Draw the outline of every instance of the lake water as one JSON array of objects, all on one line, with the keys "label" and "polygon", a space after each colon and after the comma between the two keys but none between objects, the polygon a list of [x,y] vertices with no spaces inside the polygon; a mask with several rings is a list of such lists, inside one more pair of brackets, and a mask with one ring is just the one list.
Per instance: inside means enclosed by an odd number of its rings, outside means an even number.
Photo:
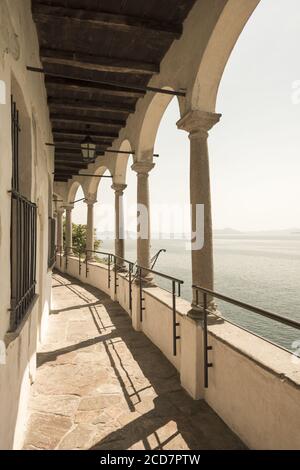
[{"label": "lake water", "polygon": [[[214,237],[215,290],[228,296],[300,321],[300,234],[293,234],[285,236],[277,235],[267,235],[239,234],[237,235],[218,235]],[[290,350],[296,350],[294,342],[300,340],[300,331],[294,329],[231,305],[218,301],[218,306],[225,318],[229,319],[257,334],[269,340]],[[161,248],[165,248],[168,252],[162,253],[156,266],[157,270],[183,280],[182,297],[191,301],[191,267],[190,254],[186,249],[186,242],[182,240],[152,240],[152,255]],[[130,260],[136,260],[136,242],[129,239],[126,243],[126,258]],[[111,251],[113,247],[113,242],[106,240],[102,246],[103,251]],[[170,289],[170,283],[157,278],[157,282],[162,288]]]}]

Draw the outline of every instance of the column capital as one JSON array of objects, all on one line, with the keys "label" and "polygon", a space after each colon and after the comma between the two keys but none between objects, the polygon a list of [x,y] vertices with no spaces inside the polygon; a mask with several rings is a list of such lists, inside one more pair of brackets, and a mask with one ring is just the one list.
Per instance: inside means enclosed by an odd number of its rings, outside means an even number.
[{"label": "column capital", "polygon": [[133,171],[135,171],[138,175],[141,174],[147,174],[155,167],[155,163],[153,163],[149,161],[141,161],[134,163],[131,167]]},{"label": "column capital", "polygon": [[218,123],[222,115],[220,114],[198,110],[192,110],[187,113],[177,122],[177,126],[179,130],[184,130],[190,133],[190,135],[201,134],[207,135],[209,130],[217,123]]},{"label": "column capital", "polygon": [[88,206],[91,205],[95,205],[93,204],[97,203],[97,201],[95,197],[88,197],[90,198],[86,198],[84,201],[84,203],[88,205]]},{"label": "column capital", "polygon": [[61,206],[59,207],[54,211],[58,214],[63,214],[64,210],[65,212],[65,207]]},{"label": "column capital", "polygon": [[123,193],[123,192],[127,187],[127,185],[125,184],[117,183],[113,183],[111,187],[116,193]]},{"label": "column capital", "polygon": [[73,210],[74,208],[74,204],[65,204],[64,207],[65,210],[68,211]]}]

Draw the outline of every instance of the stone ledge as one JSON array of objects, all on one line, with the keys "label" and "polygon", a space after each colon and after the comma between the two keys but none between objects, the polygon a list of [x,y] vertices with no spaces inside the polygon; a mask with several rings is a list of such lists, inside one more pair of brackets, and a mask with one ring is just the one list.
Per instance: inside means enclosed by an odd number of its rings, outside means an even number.
[{"label": "stone ledge", "polygon": [[4,341],[6,348],[19,337],[24,327],[32,313],[32,312],[36,305],[39,295],[37,294],[36,293],[28,309],[26,314],[19,325],[17,329],[13,332],[7,332],[4,337]]},{"label": "stone ledge", "polygon": [[[148,295],[158,300],[163,304],[168,307],[172,310],[172,294],[166,290],[165,290],[158,286],[153,287],[143,288],[143,292]],[[181,316],[187,316],[187,315],[191,308],[191,303],[180,297],[176,297],[176,313]]]},{"label": "stone ledge", "polygon": [[[244,356],[272,374],[276,375],[279,379],[288,381],[297,388],[300,388],[300,366],[291,362],[293,355],[277,346],[258,336],[253,333],[246,331],[241,327],[233,325],[221,316],[222,323],[218,323],[208,326],[208,333],[237,352]],[[143,288],[146,295],[153,297],[161,303],[172,309],[172,295],[159,287]],[[190,303],[183,299],[178,298],[176,302],[176,311],[178,315],[193,322],[196,321],[187,315],[190,308]]]},{"label": "stone ledge", "polygon": [[208,333],[213,337],[258,365],[267,371],[277,376],[280,380],[289,382],[297,388],[300,388],[300,369],[299,364],[293,364],[291,360],[294,356],[290,353],[256,335],[230,323],[224,322],[208,326]]},{"label": "stone ledge", "polygon": [[[108,265],[106,265],[106,264],[95,261],[89,261],[88,264],[88,266],[93,266],[98,267],[102,269],[108,270]],[[85,262],[83,262],[82,263],[85,267]],[[73,258],[76,259],[78,262],[78,258]],[[112,264],[111,266],[113,266]]]},{"label": "stone ledge", "polygon": [[[209,325],[208,330],[209,334],[255,363],[262,368],[275,375],[280,379],[289,381],[295,388],[300,388],[300,372],[299,367],[291,362],[292,354],[286,351],[251,332],[246,331],[241,327],[233,325],[222,318],[222,323]],[[172,310],[172,294],[158,286],[142,288],[145,294],[155,299]],[[176,298],[176,313],[187,320],[194,322],[194,319],[188,317],[188,313],[191,307],[189,302],[181,298]],[[89,264],[94,265],[107,270],[108,266],[98,262],[90,262]],[[126,273],[117,273],[126,280]]]}]

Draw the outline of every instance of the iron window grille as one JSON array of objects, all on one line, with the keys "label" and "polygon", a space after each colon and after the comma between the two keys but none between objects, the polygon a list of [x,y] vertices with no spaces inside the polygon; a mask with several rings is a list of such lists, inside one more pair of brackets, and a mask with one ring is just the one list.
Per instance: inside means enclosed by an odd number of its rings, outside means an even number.
[{"label": "iron window grille", "polygon": [[48,240],[49,244],[48,249],[48,268],[52,269],[54,265],[56,260],[55,236],[56,230],[56,222],[54,218],[49,217],[48,222]]},{"label": "iron window grille", "polygon": [[15,331],[25,316],[35,295],[36,277],[36,237],[37,215],[37,206],[19,193],[19,135],[21,131],[19,123],[19,113],[12,97],[11,117],[12,127],[12,179],[11,202],[11,306],[10,331]]}]

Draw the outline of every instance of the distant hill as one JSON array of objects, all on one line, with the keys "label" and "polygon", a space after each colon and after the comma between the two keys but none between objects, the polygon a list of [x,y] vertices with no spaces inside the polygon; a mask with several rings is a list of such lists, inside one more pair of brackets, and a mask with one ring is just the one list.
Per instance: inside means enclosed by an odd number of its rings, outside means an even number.
[{"label": "distant hill", "polygon": [[212,231],[216,234],[240,234],[244,232],[241,232],[241,231],[230,228],[225,228],[223,229],[217,229]]},{"label": "distant hill", "polygon": [[246,234],[259,235],[257,234],[264,235],[283,235],[300,234],[300,228],[296,228],[295,227],[286,229],[270,230],[253,230],[241,231],[230,228],[218,229],[213,231],[215,235],[216,234]]}]

